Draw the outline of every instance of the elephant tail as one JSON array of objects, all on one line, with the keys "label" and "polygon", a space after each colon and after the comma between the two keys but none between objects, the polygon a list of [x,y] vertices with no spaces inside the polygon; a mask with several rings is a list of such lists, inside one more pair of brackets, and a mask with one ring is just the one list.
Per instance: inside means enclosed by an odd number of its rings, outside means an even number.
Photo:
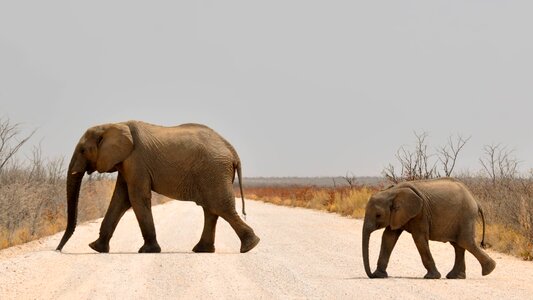
[{"label": "elephant tail", "polygon": [[242,176],[241,165],[240,161],[236,161],[234,165],[234,169],[236,170],[238,178],[240,191],[242,204],[242,211],[244,219],[246,220],[245,203],[243,190],[242,181]]},{"label": "elephant tail", "polygon": [[486,249],[485,236],[485,227],[486,227],[484,215],[482,208],[481,208],[478,203],[478,211],[481,216],[482,220],[482,226],[483,224],[482,231],[482,239],[480,245],[483,249]]}]

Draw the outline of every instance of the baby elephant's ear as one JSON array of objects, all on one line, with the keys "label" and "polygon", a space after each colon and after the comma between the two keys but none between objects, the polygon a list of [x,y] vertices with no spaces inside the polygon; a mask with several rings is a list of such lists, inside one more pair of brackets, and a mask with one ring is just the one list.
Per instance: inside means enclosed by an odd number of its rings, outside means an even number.
[{"label": "baby elephant's ear", "polygon": [[422,206],[422,200],[411,188],[405,187],[407,188],[398,188],[396,192],[393,195],[392,203],[391,208],[391,214],[390,227],[394,230],[398,229],[406,224],[410,220],[416,216],[421,212]]}]

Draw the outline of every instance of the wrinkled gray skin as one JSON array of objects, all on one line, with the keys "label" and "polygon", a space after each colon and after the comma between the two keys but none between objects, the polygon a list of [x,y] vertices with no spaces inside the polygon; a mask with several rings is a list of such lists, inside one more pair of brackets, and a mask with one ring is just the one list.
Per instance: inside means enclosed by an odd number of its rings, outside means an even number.
[{"label": "wrinkled gray skin", "polygon": [[[235,209],[235,200],[233,190],[233,182],[236,171],[241,185],[241,166],[239,158],[235,150],[224,138],[208,127],[197,124],[185,124],[173,127],[163,127],[137,121],[129,121],[124,123],[106,124],[89,128],[81,138],[75,149],[68,169],[67,184],[67,207],[68,215],[67,228],[57,250],[61,250],[74,231],[76,224],[77,206],[82,178],[86,172],[90,174],[96,171],[103,173],[118,172],[115,189],[108,209],[102,222],[98,239],[88,246],[99,252],[109,252],[109,242],[122,215],[131,207],[138,221],[145,242],[138,252],[156,253],[161,251],[156,236],[151,208],[151,190],[170,198],[196,202],[204,211],[204,227],[200,240],[193,249],[194,252],[215,252],[214,244],[216,225],[219,216],[228,221],[241,240],[241,252],[246,252],[258,245],[259,239],[251,228],[241,220]],[[245,214],[243,196],[243,214]]]},{"label": "wrinkled gray skin", "polygon": [[[450,242],[455,250],[455,264],[446,277],[452,279],[466,279],[465,266],[465,249],[472,253],[478,260],[482,267],[482,275],[488,275],[494,270],[496,263],[475,243],[475,227],[476,217],[481,214],[483,222],[483,236],[481,244],[484,247],[485,223],[482,210],[467,188],[459,181],[449,178],[415,181],[401,183],[374,194],[367,204],[363,228],[362,242],[364,267],[369,278],[384,278],[388,276],[386,270],[391,253],[400,235],[404,231],[411,233],[427,273],[423,278],[432,279],[437,279],[441,276],[436,267],[429,248],[428,240]],[[370,268],[368,250],[370,234],[374,231],[385,227],[382,238],[382,242],[376,271],[372,273]]]}]

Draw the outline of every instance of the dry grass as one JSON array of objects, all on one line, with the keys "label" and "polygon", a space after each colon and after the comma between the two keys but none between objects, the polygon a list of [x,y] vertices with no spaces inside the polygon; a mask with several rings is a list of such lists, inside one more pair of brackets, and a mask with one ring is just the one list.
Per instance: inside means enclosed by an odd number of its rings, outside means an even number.
[{"label": "dry grass", "polygon": [[[0,206],[4,209],[0,210],[0,249],[20,244],[59,232],[66,228],[66,203],[65,180],[59,180],[54,183],[38,182],[26,183],[14,182],[0,186]],[[102,217],[105,213],[111,198],[115,183],[114,179],[105,178],[91,179],[84,180],[80,193],[78,212],[78,223]],[[164,203],[170,199],[154,193],[151,201],[155,204]]]},{"label": "dry grass", "polygon": [[[489,247],[499,252],[511,254],[522,258],[529,261],[533,260],[533,245],[531,241],[521,233],[510,227],[500,224],[489,224],[486,229],[490,234],[487,235],[486,242]],[[482,232],[479,229],[478,232]]]},{"label": "dry grass", "polygon": [[[518,179],[493,181],[481,178],[461,178],[473,193],[483,208],[487,224],[486,235],[487,244],[493,249],[497,251],[517,256],[527,260],[533,260],[533,233],[532,229],[533,211],[533,181],[530,179]],[[481,233],[481,228],[477,231]]]},{"label": "dry grass", "polygon": [[[66,206],[65,183],[62,179],[54,183],[40,182],[25,183],[17,182],[1,185],[0,190],[0,205],[3,209],[0,213],[0,249],[23,243],[64,230],[66,223]],[[83,184],[80,194],[78,218],[80,222],[100,217],[104,214],[112,192],[113,182],[106,180],[88,180]]]},{"label": "dry grass", "polygon": [[299,187],[295,186],[289,187],[277,186],[279,187],[260,187],[245,189],[245,194],[247,198],[258,200],[279,205],[308,208],[338,213],[342,215],[360,218],[364,216],[365,206],[369,198],[377,189],[370,187],[340,187],[336,188],[330,187]]}]

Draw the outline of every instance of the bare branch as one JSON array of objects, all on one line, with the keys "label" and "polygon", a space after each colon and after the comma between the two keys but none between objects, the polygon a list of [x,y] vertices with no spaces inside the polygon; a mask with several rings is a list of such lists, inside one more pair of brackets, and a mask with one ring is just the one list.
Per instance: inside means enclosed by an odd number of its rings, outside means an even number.
[{"label": "bare branch", "polygon": [[450,137],[447,145],[443,147],[437,148],[437,154],[429,153],[427,141],[428,134],[425,132],[420,133],[414,132],[415,138],[415,145],[412,151],[403,146],[400,147],[395,155],[401,169],[400,174],[396,174],[394,166],[390,164],[383,170],[382,174],[390,181],[396,183],[400,181],[437,178],[441,176],[439,169],[439,161],[442,165],[445,176],[451,176],[456,164],[458,155],[471,137],[465,138],[458,134],[456,142]]},{"label": "bare branch", "polygon": [[448,139],[448,143],[444,146],[437,149],[438,154],[438,158],[442,165],[444,173],[446,177],[450,177],[452,174],[456,164],[459,153],[470,139],[472,137],[465,138],[458,134],[454,142],[451,135]]},{"label": "bare branch", "polygon": [[[354,184],[355,186],[357,180],[356,176],[352,173],[350,172],[346,172],[346,175],[343,177],[345,181],[349,184],[350,188],[354,187]],[[348,174],[350,173],[351,175]]]},{"label": "bare branch", "polygon": [[395,169],[393,165],[391,164],[389,164],[382,172],[383,174],[387,179],[388,180],[394,183],[398,183],[400,180],[395,172]]},{"label": "bare branch", "polygon": [[514,151],[508,149],[500,144],[492,144],[483,146],[484,156],[480,160],[483,170],[495,185],[498,180],[511,180],[516,178],[518,174],[519,161],[513,155]]},{"label": "bare branch", "polygon": [[36,131],[36,129],[26,136],[24,136],[20,139],[18,138],[21,134],[20,129],[20,123],[11,124],[9,118],[0,119],[0,172],[13,157],[28,140],[33,136]]}]

